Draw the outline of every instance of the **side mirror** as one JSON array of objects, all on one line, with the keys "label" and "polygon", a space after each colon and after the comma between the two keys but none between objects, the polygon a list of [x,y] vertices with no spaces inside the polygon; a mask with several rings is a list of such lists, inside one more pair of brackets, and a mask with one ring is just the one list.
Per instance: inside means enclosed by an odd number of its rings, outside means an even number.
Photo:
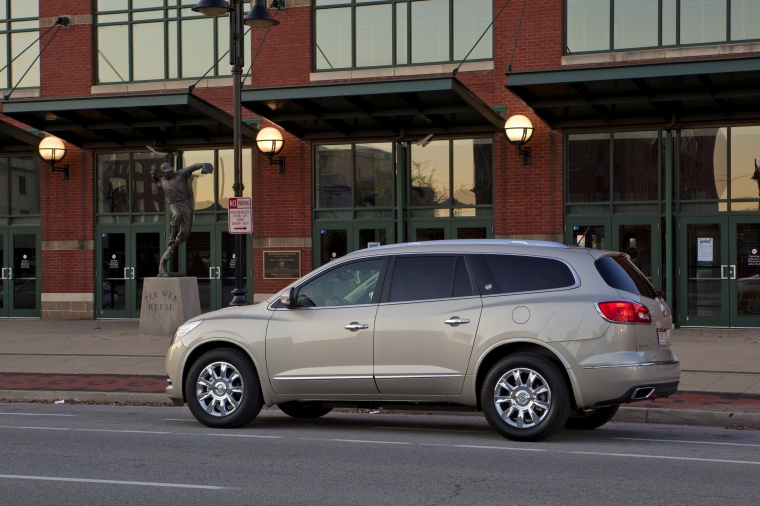
[{"label": "side mirror", "polygon": [[295,306],[295,289],[291,288],[288,292],[282,293],[280,296],[280,302],[286,307],[291,308]]}]

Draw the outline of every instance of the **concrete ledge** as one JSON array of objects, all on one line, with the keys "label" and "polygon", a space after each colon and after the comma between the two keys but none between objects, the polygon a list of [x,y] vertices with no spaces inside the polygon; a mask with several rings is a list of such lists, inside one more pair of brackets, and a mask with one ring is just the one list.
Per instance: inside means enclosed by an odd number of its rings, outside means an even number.
[{"label": "concrete ledge", "polygon": [[746,413],[677,409],[621,407],[619,411],[612,421],[630,423],[648,423],[678,425],[717,427],[729,428],[735,426],[745,427],[755,429],[760,429],[760,413]]}]

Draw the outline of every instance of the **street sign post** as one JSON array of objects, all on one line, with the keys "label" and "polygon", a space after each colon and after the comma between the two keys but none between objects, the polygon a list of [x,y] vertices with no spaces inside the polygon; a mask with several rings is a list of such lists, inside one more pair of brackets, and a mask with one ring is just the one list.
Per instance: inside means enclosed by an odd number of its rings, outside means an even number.
[{"label": "street sign post", "polygon": [[248,234],[252,233],[252,199],[249,197],[232,197],[228,199],[228,231],[232,234]]}]

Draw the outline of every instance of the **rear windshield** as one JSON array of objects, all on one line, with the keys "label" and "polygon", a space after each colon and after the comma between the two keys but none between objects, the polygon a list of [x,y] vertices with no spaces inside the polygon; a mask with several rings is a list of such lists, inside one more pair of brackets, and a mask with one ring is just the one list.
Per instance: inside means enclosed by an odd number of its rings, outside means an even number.
[{"label": "rear windshield", "polygon": [[617,255],[615,256],[605,256],[595,261],[595,265],[598,271],[608,285],[616,289],[652,298],[656,297],[657,293],[654,287],[644,274],[635,267],[625,255]]}]

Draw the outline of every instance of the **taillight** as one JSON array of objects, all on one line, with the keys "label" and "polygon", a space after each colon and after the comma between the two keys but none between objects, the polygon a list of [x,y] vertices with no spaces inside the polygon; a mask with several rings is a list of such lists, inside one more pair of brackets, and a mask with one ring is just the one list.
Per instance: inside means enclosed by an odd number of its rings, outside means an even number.
[{"label": "taillight", "polygon": [[608,301],[595,303],[602,316],[609,321],[619,323],[629,323],[648,324],[652,322],[651,316],[647,307],[641,304],[629,301]]}]

